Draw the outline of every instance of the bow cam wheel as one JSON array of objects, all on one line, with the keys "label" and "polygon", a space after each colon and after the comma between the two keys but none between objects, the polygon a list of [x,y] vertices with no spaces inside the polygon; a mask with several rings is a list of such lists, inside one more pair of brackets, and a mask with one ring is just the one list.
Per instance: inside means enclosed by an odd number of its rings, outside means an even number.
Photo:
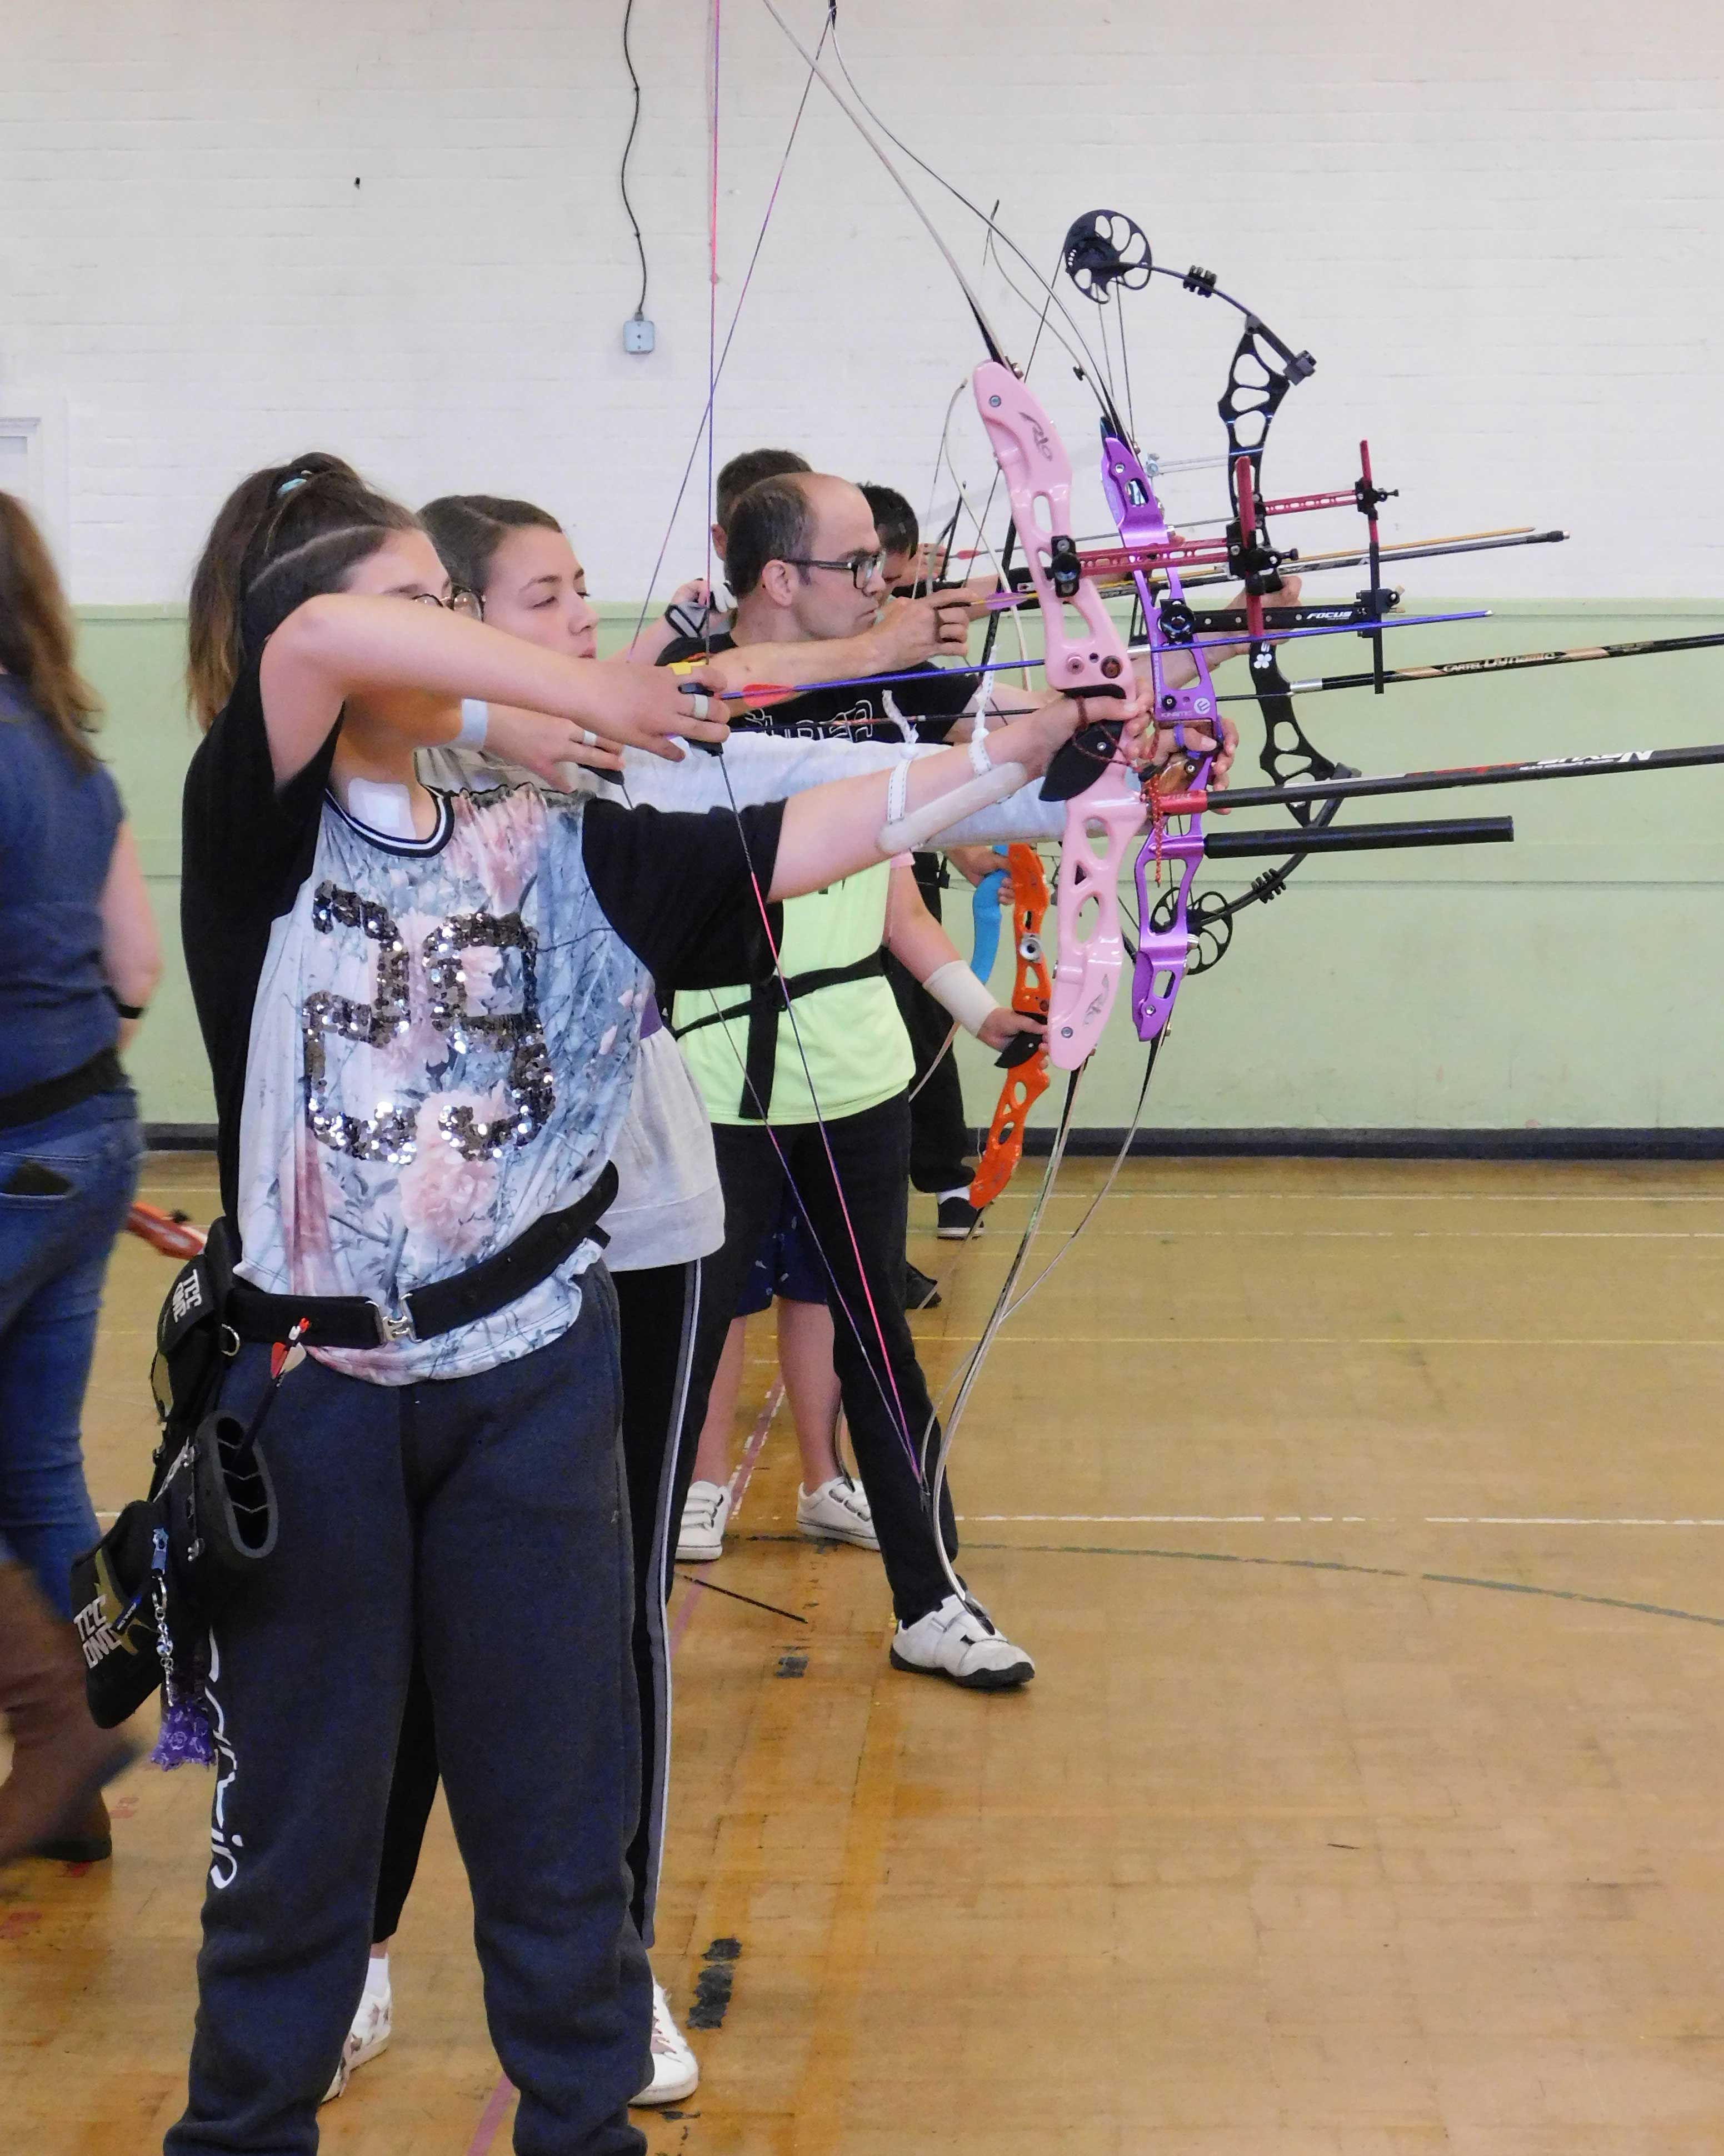
[{"label": "bow cam wheel", "polygon": [[1116,211],[1100,210],[1083,214],[1069,228],[1062,250],[1065,272],[1082,294],[1097,305],[1107,305],[1114,286],[1136,291],[1148,285],[1153,266],[1150,244],[1144,232],[1130,217]]}]

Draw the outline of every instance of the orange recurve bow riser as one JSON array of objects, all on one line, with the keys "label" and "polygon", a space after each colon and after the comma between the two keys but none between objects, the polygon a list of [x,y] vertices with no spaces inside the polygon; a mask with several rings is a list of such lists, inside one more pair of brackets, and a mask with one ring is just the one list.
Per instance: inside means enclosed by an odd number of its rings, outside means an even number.
[{"label": "orange recurve bow riser", "polygon": [[[1043,951],[1041,928],[1050,896],[1039,857],[1030,845],[1017,842],[1008,850],[1016,970],[1011,1007],[1017,1014],[1047,1019],[1052,988]],[[1049,1059],[1045,1045],[1039,1043],[1032,1057],[1008,1070],[969,1193],[971,1204],[982,1209],[998,1196],[1015,1171],[1021,1158],[1028,1112],[1049,1085]]]}]

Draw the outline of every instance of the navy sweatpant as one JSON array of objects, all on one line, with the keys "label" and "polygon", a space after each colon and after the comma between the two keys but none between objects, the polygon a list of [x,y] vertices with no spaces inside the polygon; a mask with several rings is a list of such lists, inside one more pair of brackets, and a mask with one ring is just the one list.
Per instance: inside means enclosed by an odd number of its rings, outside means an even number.
[{"label": "navy sweatpant", "polygon": [[[636,1823],[639,1790],[627,1508],[617,1440],[620,1401],[615,1304],[608,1275],[593,1268],[577,1323],[557,1342],[523,1359],[469,1378],[393,1389],[347,1378],[309,1360],[286,1378],[263,1436],[280,1509],[276,1553],[214,1626],[212,1681],[218,1757],[188,2109],[166,2139],[167,2156],[312,2156],[318,2102],[335,2068],[364,1975],[393,1753],[417,1636],[433,1702],[449,1810],[470,1882],[490,2030],[505,2071],[521,2093],[514,2143],[520,2156],[643,2156],[625,2107],[649,2075],[650,1989],[646,1958],[629,1917],[623,1851]],[[267,1349],[247,1348],[234,1367],[223,1401],[245,1414],[266,1376]]]}]

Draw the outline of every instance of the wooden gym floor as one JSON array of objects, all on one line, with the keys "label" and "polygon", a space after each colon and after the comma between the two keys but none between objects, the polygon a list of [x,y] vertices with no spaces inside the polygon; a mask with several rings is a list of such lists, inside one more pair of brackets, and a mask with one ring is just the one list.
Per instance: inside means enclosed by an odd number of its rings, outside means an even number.
[{"label": "wooden gym floor", "polygon": [[[989,1699],[890,1671],[876,1561],[794,1536],[795,1451],[783,1419],[762,1414],[771,1364],[750,1363],[750,1476],[727,1555],[701,1577],[754,1602],[678,1587],[676,1785],[655,1964],[700,2052],[706,2084],[680,2115],[639,2114],[656,2156],[1713,2156],[1724,2148],[1724,1481],[1716,1440],[1724,1351],[1724,1168],[1179,1162],[1137,1164],[997,1349],[952,1463],[971,1580],[1040,1665],[1026,1694]],[[136,1770],[118,1789],[115,1862],[83,1874],[32,1862],[0,1877],[0,2146],[34,2156],[146,2156],[182,2102],[208,1786],[201,1775]],[[326,2148],[341,2156],[503,2156],[511,2107],[485,2035],[460,1873],[441,1813],[397,1952],[395,2042],[323,2116]],[[151,1433],[143,1383],[148,1331],[170,1262],[122,1238],[90,1412],[91,1486],[109,1511],[138,1487]],[[917,1327],[942,1379],[989,1305],[1030,1196],[1028,1178],[970,1247],[915,1242],[947,1296]],[[143,1194],[208,1217],[208,1163],[156,1160]],[[1051,1214],[1068,1229],[1101,1168],[1072,1165]]]}]

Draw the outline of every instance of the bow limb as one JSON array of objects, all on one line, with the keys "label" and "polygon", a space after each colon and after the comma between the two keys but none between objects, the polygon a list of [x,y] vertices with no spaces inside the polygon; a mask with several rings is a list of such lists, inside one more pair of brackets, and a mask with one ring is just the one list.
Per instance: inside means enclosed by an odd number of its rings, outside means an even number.
[{"label": "bow limb", "polygon": [[[970,1203],[980,1209],[993,1201],[1011,1178],[1021,1160],[1028,1112],[1049,1084],[1049,1058],[1044,1043],[1024,1034],[1018,1040],[1034,1042],[1028,1054],[1009,1065],[970,1191]],[[1008,850],[1016,967],[1011,1009],[1018,1014],[1047,1019],[1051,991],[1040,933],[1050,896],[1039,858],[1030,845],[1013,843]]]}]

